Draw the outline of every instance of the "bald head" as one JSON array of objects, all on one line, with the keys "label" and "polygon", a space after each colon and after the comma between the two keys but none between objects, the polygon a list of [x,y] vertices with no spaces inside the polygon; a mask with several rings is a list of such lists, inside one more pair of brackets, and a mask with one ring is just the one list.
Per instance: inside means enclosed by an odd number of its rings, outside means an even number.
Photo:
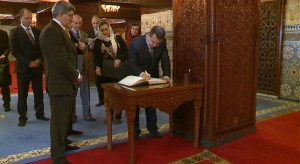
[{"label": "bald head", "polygon": [[72,22],[72,26],[73,30],[78,31],[80,31],[82,27],[82,18],[78,15],[74,15],[73,18]]},{"label": "bald head", "polygon": [[94,15],[92,18],[91,22],[94,29],[98,29],[98,25],[100,21],[100,19],[98,15]]},{"label": "bald head", "polygon": [[32,13],[29,9],[25,8],[21,9],[18,15],[19,15],[20,21],[23,26],[28,27],[29,27],[32,22]]}]

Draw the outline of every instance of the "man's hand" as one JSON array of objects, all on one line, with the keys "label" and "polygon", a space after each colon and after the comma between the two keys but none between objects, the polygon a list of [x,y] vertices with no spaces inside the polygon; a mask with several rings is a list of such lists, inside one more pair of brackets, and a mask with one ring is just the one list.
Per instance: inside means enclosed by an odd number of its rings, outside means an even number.
[{"label": "man's hand", "polygon": [[84,51],[86,47],[84,43],[82,42],[78,42],[78,48],[83,51]]},{"label": "man's hand", "polygon": [[37,59],[33,62],[35,62],[38,67],[41,63],[41,60],[39,59]]},{"label": "man's hand", "polygon": [[1,55],[0,57],[0,61],[3,61],[5,59],[5,55]]},{"label": "man's hand", "polygon": [[169,83],[170,82],[170,78],[166,76],[162,78],[164,80],[168,82]]},{"label": "man's hand", "polygon": [[77,78],[77,79],[74,83],[74,84],[78,84],[82,81],[82,77],[79,73],[79,78]]},{"label": "man's hand", "polygon": [[119,66],[121,62],[121,60],[117,59],[114,61],[114,67],[117,67],[115,68],[119,67]]},{"label": "man's hand", "polygon": [[31,68],[38,67],[38,66],[35,61],[31,61],[29,64],[30,69]]},{"label": "man's hand", "polygon": [[142,77],[148,80],[151,78],[151,75],[149,74],[145,71],[142,75]]},{"label": "man's hand", "polygon": [[101,71],[100,67],[96,67],[96,68],[95,72],[97,76],[101,76]]}]

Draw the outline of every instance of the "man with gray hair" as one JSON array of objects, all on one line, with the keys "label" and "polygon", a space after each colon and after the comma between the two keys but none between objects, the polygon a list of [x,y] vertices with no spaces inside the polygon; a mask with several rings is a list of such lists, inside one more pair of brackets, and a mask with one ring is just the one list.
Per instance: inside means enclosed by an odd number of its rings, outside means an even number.
[{"label": "man with gray hair", "polygon": [[[71,109],[73,100],[72,95],[74,94],[75,84],[79,84],[82,78],[76,67],[76,47],[73,41],[71,40],[68,28],[72,21],[74,14],[75,8],[71,3],[64,1],[57,1],[52,10],[52,14],[53,18],[47,26],[45,26],[40,35],[40,41],[43,54],[47,65],[46,72],[46,85],[48,94],[50,98],[51,118],[50,127],[51,151],[52,164],[67,164],[71,163],[65,159],[65,150],[71,150],[78,149],[78,147],[67,145],[67,136],[68,128],[72,120],[72,114]],[[80,49],[83,47],[77,47]]]}]

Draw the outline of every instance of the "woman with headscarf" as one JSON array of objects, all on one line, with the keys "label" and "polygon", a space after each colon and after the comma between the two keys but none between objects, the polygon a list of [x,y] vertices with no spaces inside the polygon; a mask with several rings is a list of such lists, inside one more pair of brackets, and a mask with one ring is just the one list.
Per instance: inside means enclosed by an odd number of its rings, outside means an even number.
[{"label": "woman with headscarf", "polygon": [[[95,68],[95,72],[97,76],[98,77],[94,80],[96,81],[96,85],[101,86],[101,83],[108,83],[115,82],[115,79],[113,79],[101,76],[103,61],[105,59],[113,60],[115,65],[113,66],[118,67],[121,62],[125,62],[128,58],[128,49],[125,42],[121,36],[117,35],[115,35],[109,23],[103,21],[99,23],[99,30],[97,39],[95,39],[94,47],[93,51],[94,57],[93,59]],[[103,90],[100,86],[98,92],[100,100],[101,101],[103,101],[104,97],[104,92]],[[121,113],[119,114],[115,114],[115,123],[120,124],[121,122]]]},{"label": "woman with headscarf", "polygon": [[128,28],[126,38],[126,43],[129,48],[129,46],[130,42],[135,38],[141,35],[141,29],[140,25],[136,24],[133,24]]}]

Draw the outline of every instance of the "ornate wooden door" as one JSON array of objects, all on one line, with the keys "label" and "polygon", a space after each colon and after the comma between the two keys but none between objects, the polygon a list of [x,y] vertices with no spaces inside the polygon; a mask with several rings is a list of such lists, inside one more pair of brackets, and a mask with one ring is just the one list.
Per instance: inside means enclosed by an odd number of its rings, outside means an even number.
[{"label": "ornate wooden door", "polygon": [[267,94],[270,94],[278,96],[280,89],[279,85],[280,85],[281,61],[282,34],[283,12],[284,0],[261,0],[260,5],[260,25],[259,57],[258,61],[259,65],[258,70],[258,83],[257,87],[259,92]]},{"label": "ornate wooden door", "polygon": [[[208,147],[215,146],[235,139],[251,131],[255,130],[255,110],[256,106],[257,74],[258,40],[258,25],[259,21],[258,0],[173,0],[174,22],[174,44],[173,48],[174,62],[174,78],[182,78],[183,74],[190,70],[190,81],[196,81],[205,84],[204,99],[204,107],[201,113],[201,145]],[[193,106],[188,102],[178,108],[173,119],[177,122],[176,126],[183,130],[191,133],[191,128],[193,125],[192,113],[188,113],[186,109]]]}]

